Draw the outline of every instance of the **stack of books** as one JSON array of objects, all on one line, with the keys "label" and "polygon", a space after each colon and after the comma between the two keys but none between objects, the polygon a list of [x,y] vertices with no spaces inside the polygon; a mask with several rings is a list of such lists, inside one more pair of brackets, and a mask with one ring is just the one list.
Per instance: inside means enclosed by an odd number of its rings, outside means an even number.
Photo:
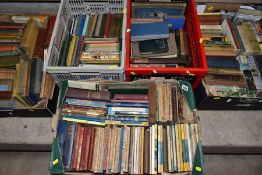
[{"label": "stack of books", "polygon": [[[191,119],[190,115],[194,113],[188,100],[193,98],[192,90],[186,82],[180,83],[174,80],[168,81],[163,81],[139,80],[141,81],[125,83],[91,81],[87,82],[77,81],[68,81],[68,88],[65,93],[64,106],[62,110],[63,118],[58,121],[57,132],[56,137],[63,167],[66,172],[81,172],[115,174],[141,174],[178,173],[183,172],[187,174],[193,170],[193,165],[195,158],[195,151],[200,140],[199,122],[195,119]],[[187,108],[191,114],[181,113],[182,108],[177,106],[188,106],[183,108]],[[162,101],[171,93],[173,98]],[[171,112],[163,114],[161,111],[166,109]],[[166,119],[164,115],[170,115]],[[173,107],[176,108],[173,112]],[[144,121],[140,123],[136,122]]]},{"label": "stack of books", "polygon": [[109,13],[107,14],[81,15],[74,16],[72,20],[72,24],[70,28],[69,35],[65,39],[62,44],[62,48],[60,54],[58,66],[81,66],[93,64],[93,65],[110,64],[118,66],[120,65],[121,49],[122,39],[122,34],[123,14],[113,14]]},{"label": "stack of books", "polygon": [[73,121],[104,126],[104,125],[108,124],[123,125],[129,125],[148,126],[148,93],[149,89],[148,84],[129,84],[127,83],[107,84],[105,89],[101,90],[102,84],[98,83],[94,85],[88,89],[74,88],[72,87],[79,87],[78,85],[79,83],[75,81],[69,81],[68,84],[69,87],[65,95],[65,104],[62,110],[63,119],[69,121]]},{"label": "stack of books", "polygon": [[152,3],[134,2],[132,4],[131,29],[131,67],[170,67],[187,66],[190,62],[188,58],[188,35],[183,29],[185,21],[185,17],[184,14],[186,6],[186,3],[178,3],[156,2]]},{"label": "stack of books", "polygon": [[[43,95],[42,90],[46,89],[45,87],[41,88],[42,84],[43,69],[44,51],[48,44],[47,43],[51,37],[53,23],[49,21],[49,16],[30,16],[2,15],[0,19],[0,91],[0,96],[1,102],[0,109],[4,110],[23,109],[37,105],[40,101],[52,95],[49,87],[48,91],[50,95]],[[49,77],[49,81],[45,81],[45,83],[52,82],[52,81]]]},{"label": "stack of books", "polygon": [[236,20],[235,17],[231,19],[229,18],[225,18],[219,13],[208,13],[199,15],[200,21],[200,26],[203,37],[203,42],[206,54],[209,70],[204,80],[204,85],[208,93],[213,96],[230,97],[253,97],[260,96],[262,84],[261,74],[259,68],[259,58],[262,55],[260,34],[261,26],[259,22],[251,20]]},{"label": "stack of books", "polygon": [[8,22],[0,22],[0,65],[1,67],[5,67],[14,66],[17,62],[18,64],[21,54],[21,49],[19,46],[19,45],[21,42],[24,30],[25,30],[25,25],[23,24],[16,23],[9,19]]}]

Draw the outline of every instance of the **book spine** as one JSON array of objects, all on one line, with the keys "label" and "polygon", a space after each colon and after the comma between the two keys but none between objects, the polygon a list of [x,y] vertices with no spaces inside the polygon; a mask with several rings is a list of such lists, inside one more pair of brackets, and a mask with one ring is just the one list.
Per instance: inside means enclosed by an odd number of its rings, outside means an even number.
[{"label": "book spine", "polygon": [[88,156],[88,152],[89,136],[89,128],[91,127],[84,127],[83,141],[82,148],[81,160],[80,167],[80,171],[84,171],[88,170],[86,168]]},{"label": "book spine", "polygon": [[67,127],[67,122],[63,120],[59,120],[57,130],[57,138],[59,145],[59,147],[61,155],[63,155],[64,146],[66,137]]},{"label": "book spine", "polygon": [[115,94],[114,96],[114,100],[148,100],[148,95],[136,94]]},{"label": "book spine", "polygon": [[83,148],[82,150],[83,145],[84,133],[84,127],[81,126],[80,128],[79,139],[79,146],[77,151],[78,151],[77,155],[76,166],[76,171],[80,171],[80,166],[82,159],[81,159],[83,152]]},{"label": "book spine", "polygon": [[105,28],[104,37],[107,38],[109,36],[110,28],[109,28],[111,21],[112,16],[110,13],[107,15]]},{"label": "book spine", "polygon": [[76,123],[70,122],[68,122],[66,135],[64,148],[63,157],[63,163],[65,170],[70,170],[71,164],[72,155],[74,142],[74,139],[76,127]]},{"label": "book spine", "polygon": [[66,103],[73,105],[85,106],[100,107],[106,107],[106,103],[105,102],[93,101],[89,101],[85,100],[87,101],[76,99],[72,99],[66,98],[65,100],[65,104]]},{"label": "book spine", "polygon": [[128,112],[135,111],[139,113],[139,112],[144,113],[148,113],[148,108],[138,108],[124,107],[108,107],[108,112],[111,113],[118,112],[116,111],[123,112]]},{"label": "book spine", "polygon": [[94,153],[94,146],[96,137],[96,133],[97,131],[95,127],[94,126],[93,131],[91,137],[90,149],[89,152],[90,150],[89,155],[90,155],[89,162],[89,166],[88,170],[91,171],[94,163],[93,161]]},{"label": "book spine", "polygon": [[79,146],[80,132],[81,127],[78,123],[75,135],[75,139],[74,144],[73,152],[71,165],[71,169],[75,171],[77,166],[78,150]]},{"label": "book spine", "polygon": [[115,102],[111,103],[107,103],[106,105],[110,107],[141,107],[148,108],[148,104],[144,103],[125,103],[121,102],[117,103],[118,102]]},{"label": "book spine", "polygon": [[176,138],[175,129],[175,125],[170,126],[172,127],[171,130],[172,128],[172,133],[173,139],[171,140],[173,140],[172,144],[173,150],[173,162],[174,160],[173,165],[173,171],[177,172],[177,159],[176,144]]}]

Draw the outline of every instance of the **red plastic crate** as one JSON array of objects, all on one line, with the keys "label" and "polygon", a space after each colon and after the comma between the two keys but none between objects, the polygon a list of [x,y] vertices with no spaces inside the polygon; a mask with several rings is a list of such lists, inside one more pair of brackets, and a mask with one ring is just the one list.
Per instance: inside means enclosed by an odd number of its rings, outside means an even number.
[{"label": "red plastic crate", "polygon": [[131,80],[131,76],[138,75],[142,75],[149,76],[153,74],[174,74],[178,76],[187,77],[194,76],[195,80],[192,83],[192,87],[195,88],[201,81],[201,80],[206,74],[208,70],[204,48],[202,42],[202,36],[200,28],[199,20],[197,14],[195,0],[188,0],[188,1],[185,13],[186,21],[185,20],[184,30],[189,33],[189,40],[190,46],[189,48],[191,56],[191,62],[190,67],[184,68],[156,68],[130,67],[130,63],[131,43],[130,44],[131,38],[131,34],[130,30],[131,26],[131,1],[128,1],[127,20],[126,46],[126,68],[125,72],[127,80]]}]

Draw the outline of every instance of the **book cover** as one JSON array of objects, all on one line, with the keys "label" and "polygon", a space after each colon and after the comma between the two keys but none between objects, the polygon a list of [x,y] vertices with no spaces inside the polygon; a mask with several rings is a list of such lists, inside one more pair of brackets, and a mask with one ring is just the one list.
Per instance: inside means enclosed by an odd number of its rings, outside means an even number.
[{"label": "book cover", "polygon": [[76,127],[76,123],[72,122],[68,122],[67,127],[66,135],[65,139],[63,155],[62,161],[63,159],[63,163],[65,170],[70,170],[72,157],[73,146],[74,144],[74,139]]},{"label": "book cover", "polygon": [[110,101],[111,93],[106,91],[94,91],[85,89],[81,89],[71,88],[69,87],[67,90],[66,95],[64,95],[68,98],[78,99],[83,100],[89,100],[106,101]]},{"label": "book cover", "polygon": [[113,14],[109,13],[107,15],[105,28],[104,37],[107,38],[109,37],[110,27],[110,26],[112,15]]},{"label": "book cover", "polygon": [[78,154],[78,150],[80,145],[79,145],[81,125],[77,124],[76,129],[75,135],[74,138],[74,145],[72,155],[71,166],[71,170],[76,171],[77,165]]},{"label": "book cover", "polygon": [[168,25],[165,23],[150,23],[146,24],[131,24],[131,41],[135,42],[136,41],[141,41],[145,40],[154,39],[169,38],[169,32]]},{"label": "book cover", "polygon": [[64,146],[67,132],[67,122],[63,120],[59,120],[57,126],[57,132],[56,137],[58,142],[61,155],[63,155]]}]

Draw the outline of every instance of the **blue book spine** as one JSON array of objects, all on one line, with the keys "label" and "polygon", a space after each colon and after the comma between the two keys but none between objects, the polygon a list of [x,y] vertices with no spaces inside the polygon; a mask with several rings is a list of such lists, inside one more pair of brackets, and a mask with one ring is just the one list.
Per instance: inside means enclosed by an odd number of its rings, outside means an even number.
[{"label": "blue book spine", "polygon": [[239,62],[235,59],[228,59],[224,58],[226,59],[222,58],[221,59],[219,58],[207,58],[208,67],[219,68],[223,67],[226,68],[239,68]]},{"label": "blue book spine", "polygon": [[126,103],[121,102],[117,103],[107,103],[107,106],[112,107],[144,107],[148,108],[148,103]]},{"label": "blue book spine", "polygon": [[133,116],[135,117],[131,116],[125,117],[119,117],[109,116],[105,119],[108,120],[123,121],[135,121],[144,122],[148,122],[148,117],[139,117]]},{"label": "blue book spine", "polygon": [[148,39],[168,38],[169,38],[169,33],[168,24],[164,22],[162,23],[156,23],[138,24],[132,24],[131,27],[131,40],[134,41],[140,41]]},{"label": "blue book spine", "polygon": [[65,140],[67,129],[67,121],[61,120],[59,120],[57,130],[57,136],[60,152],[62,156],[63,154]]},{"label": "blue book spine", "polygon": [[171,24],[172,25],[172,29],[174,30],[179,29],[183,29],[184,27],[185,21],[185,17],[180,17],[182,18],[166,18],[165,21],[167,24]]},{"label": "blue book spine", "polygon": [[92,101],[88,101],[82,100],[72,99],[66,98],[65,102],[71,105],[75,105],[86,106],[99,107],[104,108],[106,107],[106,103],[104,102]]},{"label": "blue book spine", "polygon": [[120,134],[120,142],[119,157],[118,168],[118,172],[121,172],[122,158],[122,152],[123,146],[123,142],[124,138],[123,140],[124,134],[124,129],[125,128],[121,127]]},{"label": "blue book spine", "polygon": [[74,63],[72,64],[76,65],[77,63],[78,58],[81,52],[82,38],[82,36],[79,36],[78,38],[78,42],[75,55],[74,59]]},{"label": "blue book spine", "polygon": [[84,27],[85,26],[85,22],[86,16],[85,15],[81,15],[80,20],[80,26],[78,32],[78,36],[82,36]]},{"label": "blue book spine", "polygon": [[72,122],[68,122],[67,126],[67,130],[65,139],[65,143],[64,148],[63,155],[62,159],[65,170],[70,170],[71,161],[72,157],[72,153],[73,149],[74,139],[76,128],[76,123]]}]

